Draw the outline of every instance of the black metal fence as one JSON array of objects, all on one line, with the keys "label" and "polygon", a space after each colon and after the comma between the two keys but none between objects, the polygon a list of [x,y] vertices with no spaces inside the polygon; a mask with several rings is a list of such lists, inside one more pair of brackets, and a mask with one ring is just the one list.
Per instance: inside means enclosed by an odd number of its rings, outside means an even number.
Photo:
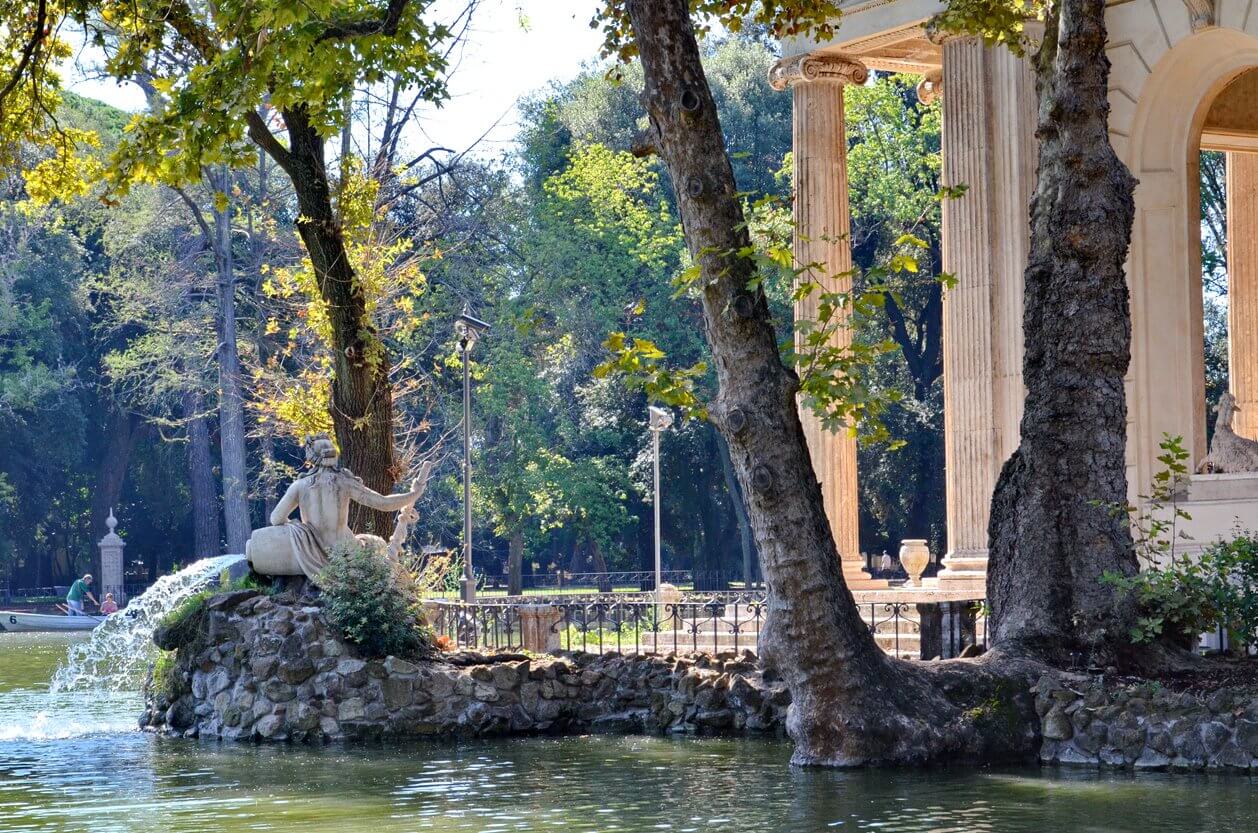
[{"label": "black metal fence", "polygon": [[[524,595],[646,592],[654,589],[654,571],[575,572],[559,571],[555,572],[526,574],[522,576],[521,588]],[[748,589],[740,573],[719,571],[665,570],[662,574],[662,581],[688,591],[717,592],[730,588],[737,588],[742,590],[763,589],[763,582],[756,579]],[[506,574],[477,572],[478,592],[491,595],[506,593],[509,587]],[[453,584],[431,594],[438,598],[457,598],[458,586]]]},{"label": "black metal fence", "polygon": [[[428,602],[430,626],[454,648],[485,650],[553,650],[635,654],[755,652],[767,611],[764,594],[725,592],[707,594],[686,594],[681,600],[659,604],[647,597],[625,598],[612,594],[531,602],[487,599],[472,606],[457,602]],[[925,659],[958,656],[969,645],[986,646],[986,624],[979,602],[963,602],[920,604],[913,602],[874,602],[859,605],[863,619],[882,648],[897,656]],[[529,620],[543,632],[529,637]]]}]

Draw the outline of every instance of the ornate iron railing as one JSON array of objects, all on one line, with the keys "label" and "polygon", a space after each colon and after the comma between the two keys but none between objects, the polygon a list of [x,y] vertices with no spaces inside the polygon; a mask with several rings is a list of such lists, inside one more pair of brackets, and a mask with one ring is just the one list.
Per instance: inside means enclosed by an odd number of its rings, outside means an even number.
[{"label": "ornate iron railing", "polygon": [[[755,652],[767,611],[764,594],[727,592],[706,594],[687,594],[678,600],[658,604],[648,595],[631,598],[609,594],[577,597],[567,596],[541,603],[535,599],[488,599],[474,605],[441,601],[427,602],[430,623],[437,635],[447,638],[450,647],[484,650],[511,650],[609,652],[634,654]],[[878,643],[888,652],[901,657],[957,656],[970,644],[986,645],[986,622],[976,601],[926,604],[907,601],[861,603],[861,614]],[[536,617],[543,634],[527,637],[527,618]]]}]

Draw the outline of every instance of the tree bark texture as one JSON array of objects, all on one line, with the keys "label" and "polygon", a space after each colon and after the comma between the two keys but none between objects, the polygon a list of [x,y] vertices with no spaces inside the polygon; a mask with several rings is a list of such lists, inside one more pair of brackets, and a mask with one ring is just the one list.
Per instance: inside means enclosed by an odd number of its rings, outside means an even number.
[{"label": "tree bark texture", "polygon": [[249,487],[240,360],[237,342],[235,268],[232,246],[231,185],[230,173],[220,168],[212,173],[210,181],[214,189],[228,196],[228,206],[221,211],[216,205],[212,209],[212,247],[216,270],[218,344],[217,349],[219,384],[219,423],[223,505],[227,550],[231,553],[242,553],[252,530],[248,497]]},{"label": "tree bark texture", "polygon": [[[735,254],[751,246],[724,141],[685,0],[629,0],[627,8],[646,77],[643,102],[651,120],[649,139],[669,169],[689,251],[700,266],[705,335],[710,346],[720,389],[709,411],[725,439],[756,537],[768,593],[768,623],[760,641],[793,695],[786,726],[795,742],[795,764],[838,766],[901,763],[1026,753],[1025,732],[984,733],[978,711],[959,704],[976,691],[985,671],[914,667],[888,657],[877,647],[847,588],[796,408],[797,376],[782,364],[764,293],[746,288],[754,274],[753,260]],[[967,683],[942,682],[947,674]]]},{"label": "tree bark texture", "polygon": [[1037,185],[1031,203],[1031,250],[1025,277],[1023,378],[1027,391],[1019,447],[1003,467],[995,489],[990,518],[988,596],[992,608],[991,637],[997,648],[1061,663],[1076,651],[1103,665],[1122,657],[1135,607],[1100,582],[1105,570],[1133,574],[1138,567],[1126,518],[1112,509],[1127,503],[1125,378],[1130,356],[1131,324],[1124,268],[1133,222],[1135,180],[1113,151],[1107,132],[1109,70],[1103,0],[1061,0],[1051,11],[1037,62],[1039,164]]},{"label": "tree bark texture", "polygon": [[[249,133],[289,175],[297,198],[300,215],[297,226],[318,281],[321,297],[327,305],[331,325],[334,372],[330,410],[343,462],[373,490],[390,494],[401,474],[394,449],[392,394],[389,357],[368,314],[367,302],[348,256],[341,224],[333,209],[331,187],[325,163],[324,143],[302,106],[282,111],[290,142],[289,149],[282,149],[266,129]],[[395,515],[354,505],[349,523],[356,532],[370,532],[386,538],[391,534]]]},{"label": "tree bark texture", "polygon": [[187,422],[189,483],[190,489],[193,529],[193,552],[196,559],[220,555],[222,546],[217,493],[215,483],[210,435],[208,420],[203,414],[203,402],[199,394],[189,392],[184,394],[184,411]]},{"label": "tree bark texture", "polygon": [[522,595],[522,571],[525,541],[523,532],[517,529],[512,532],[509,541],[508,564],[508,595],[515,596]]}]

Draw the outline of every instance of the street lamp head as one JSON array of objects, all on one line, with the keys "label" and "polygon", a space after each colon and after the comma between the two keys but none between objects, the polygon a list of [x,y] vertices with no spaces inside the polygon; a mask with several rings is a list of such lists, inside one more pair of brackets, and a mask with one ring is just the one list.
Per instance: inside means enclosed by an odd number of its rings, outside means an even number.
[{"label": "street lamp head", "polygon": [[666,409],[655,406],[649,406],[649,427],[651,431],[660,432],[668,429],[673,424],[674,418],[672,412]]},{"label": "street lamp head", "polygon": [[470,314],[470,309],[466,305],[461,314],[456,318],[454,327],[456,335],[464,350],[470,349],[480,336],[489,332],[491,328],[490,324]]}]

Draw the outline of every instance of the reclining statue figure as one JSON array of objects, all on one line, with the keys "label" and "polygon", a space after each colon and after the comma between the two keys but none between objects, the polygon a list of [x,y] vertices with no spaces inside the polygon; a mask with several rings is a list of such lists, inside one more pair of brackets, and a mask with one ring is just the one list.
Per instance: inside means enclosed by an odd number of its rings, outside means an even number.
[{"label": "reclining statue figure", "polygon": [[[272,525],[254,531],[246,544],[245,558],[256,573],[273,576],[304,576],[317,583],[318,574],[327,566],[330,550],[339,545],[357,543],[378,550],[382,556],[396,561],[405,526],[415,519],[414,504],[423,495],[433,463],[426,461],[407,493],[386,496],[372,490],[350,471],[341,467],[335,447],[328,438],[320,438],[311,442],[306,458],[314,464],[314,471],[292,483],[269,517]],[[388,543],[376,535],[354,534],[348,525],[351,501],[382,511],[399,511],[402,527]],[[292,521],[289,517],[295,508],[300,510],[300,521]]]},{"label": "reclining statue figure", "polygon": [[1258,472],[1258,441],[1237,435],[1233,428],[1234,414],[1240,410],[1232,393],[1225,391],[1221,396],[1218,404],[1214,435],[1209,452],[1198,468],[1198,473],[1235,473]]}]

